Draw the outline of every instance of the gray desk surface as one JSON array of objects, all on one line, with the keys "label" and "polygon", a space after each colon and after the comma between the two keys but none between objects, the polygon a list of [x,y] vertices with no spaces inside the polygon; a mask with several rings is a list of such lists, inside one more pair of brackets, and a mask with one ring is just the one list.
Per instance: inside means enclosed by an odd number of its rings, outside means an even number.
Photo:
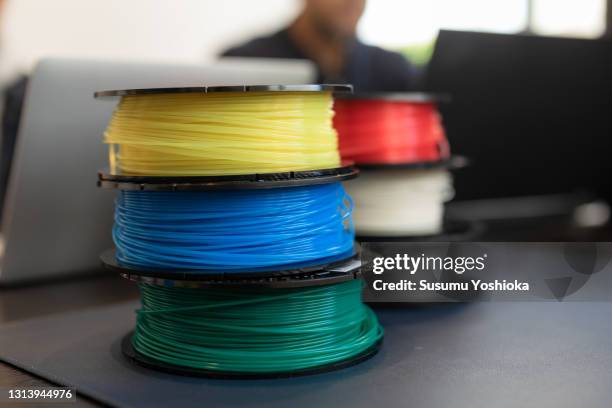
[{"label": "gray desk surface", "polygon": [[[105,275],[101,276],[92,276],[81,279],[72,279],[22,287],[0,288],[0,324],[71,311],[72,310],[80,310],[137,298],[138,294],[136,286],[118,277]],[[23,388],[44,387],[51,385],[48,381],[13,367],[0,361],[0,387],[11,388],[19,387]],[[87,407],[94,406],[94,403],[77,395],[77,403],[70,403],[71,407]],[[31,403],[24,403],[20,406],[31,406]]]},{"label": "gray desk surface", "polygon": [[124,360],[119,352],[119,338],[133,326],[134,302],[120,304],[7,324],[0,329],[0,359],[57,382],[76,386],[80,392],[100,401],[121,406],[207,406],[324,407],[328,406],[495,407],[610,407],[612,397],[612,303],[484,303],[467,305],[445,304],[378,309],[378,314],[386,330],[386,340],[379,355],[360,365],[333,373],[283,380],[234,381],[199,379],[169,375],[134,366]]}]

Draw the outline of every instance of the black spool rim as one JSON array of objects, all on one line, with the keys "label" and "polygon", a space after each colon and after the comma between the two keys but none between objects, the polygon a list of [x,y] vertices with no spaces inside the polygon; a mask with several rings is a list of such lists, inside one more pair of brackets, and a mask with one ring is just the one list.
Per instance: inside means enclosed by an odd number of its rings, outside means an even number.
[{"label": "black spool rim", "polygon": [[470,162],[466,157],[459,155],[454,155],[445,159],[433,161],[402,163],[356,163],[355,166],[361,171],[398,169],[413,170],[441,169],[458,170],[469,166]]},{"label": "black spool rim", "polygon": [[245,287],[292,288],[329,285],[361,278],[361,263],[357,250],[349,257],[333,262],[288,270],[228,273],[199,273],[192,271],[179,270],[175,271],[163,271],[136,269],[120,265],[117,261],[115,255],[115,249],[104,251],[100,258],[102,265],[105,269],[118,274],[124,278],[135,282],[170,287],[178,287],[201,288],[225,286],[235,288]]},{"label": "black spool rim", "polygon": [[451,98],[449,94],[435,93],[413,92],[356,92],[348,94],[339,93],[336,98],[346,100],[371,100],[404,102],[417,103],[446,103],[450,102]]},{"label": "black spool rim", "polygon": [[400,242],[414,243],[421,242],[469,242],[480,236],[484,230],[484,224],[474,221],[454,219],[445,219],[443,225],[442,230],[439,234],[423,235],[386,236],[382,235],[367,235],[365,234],[356,236],[356,241],[361,243]]},{"label": "black spool rim", "polygon": [[218,371],[205,370],[179,366],[162,362],[143,355],[137,352],[132,345],[132,337],[135,332],[131,331],[122,338],[121,343],[122,354],[131,362],[142,367],[177,375],[194,377],[218,379],[277,379],[288,378],[319,374],[335,371],[354,366],[371,358],[379,352],[383,339],[378,340],[375,344],[358,355],[336,362],[320,366],[293,371],[266,373],[253,373]]},{"label": "black spool rim", "polygon": [[318,92],[349,93],[353,93],[353,86],[349,84],[271,84],[269,85],[246,85],[224,86],[198,86],[186,87],[152,88],[128,89],[98,91],[93,94],[95,98],[117,97],[139,95],[165,94],[178,93],[230,93],[263,92]]},{"label": "black spool rim", "polygon": [[357,177],[359,171],[352,162],[343,162],[341,167],[325,169],[268,173],[259,173],[240,175],[206,176],[149,176],[115,175],[105,170],[98,171],[98,187],[132,191],[192,191],[215,190],[250,189],[263,189],[317,185],[345,181]]}]

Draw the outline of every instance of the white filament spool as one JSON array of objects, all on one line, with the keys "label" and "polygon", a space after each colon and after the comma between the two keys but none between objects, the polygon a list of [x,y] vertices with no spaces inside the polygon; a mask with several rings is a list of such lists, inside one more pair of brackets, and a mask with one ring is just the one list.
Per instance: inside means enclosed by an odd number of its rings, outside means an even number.
[{"label": "white filament spool", "polygon": [[444,208],[444,203],[452,199],[454,193],[451,174],[444,169],[379,169],[362,171],[358,178],[345,184],[345,188],[354,203],[353,219],[357,235],[377,237],[420,236],[435,235],[442,232],[442,227]]}]

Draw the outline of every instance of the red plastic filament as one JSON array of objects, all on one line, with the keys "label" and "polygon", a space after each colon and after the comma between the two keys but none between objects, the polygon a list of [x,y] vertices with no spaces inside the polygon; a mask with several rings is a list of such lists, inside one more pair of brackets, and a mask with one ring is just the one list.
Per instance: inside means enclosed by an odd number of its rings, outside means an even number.
[{"label": "red plastic filament", "polygon": [[406,164],[441,161],[449,157],[449,147],[436,105],[430,102],[415,102],[379,99],[336,99],[334,125],[338,132],[340,152],[343,159],[353,161],[358,164]]}]

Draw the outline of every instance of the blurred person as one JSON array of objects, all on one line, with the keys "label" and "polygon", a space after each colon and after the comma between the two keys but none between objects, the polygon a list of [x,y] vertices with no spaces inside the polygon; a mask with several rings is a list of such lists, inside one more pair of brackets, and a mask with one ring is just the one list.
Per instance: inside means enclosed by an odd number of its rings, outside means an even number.
[{"label": "blurred person", "polygon": [[317,83],[351,83],[358,92],[406,91],[413,90],[418,87],[418,70],[400,54],[362,43],[356,36],[356,29],[365,7],[365,0],[303,0],[303,9],[295,20],[287,27],[271,35],[254,39],[246,43],[229,49],[223,52],[221,56],[271,58],[308,59],[316,64],[318,72]]}]

